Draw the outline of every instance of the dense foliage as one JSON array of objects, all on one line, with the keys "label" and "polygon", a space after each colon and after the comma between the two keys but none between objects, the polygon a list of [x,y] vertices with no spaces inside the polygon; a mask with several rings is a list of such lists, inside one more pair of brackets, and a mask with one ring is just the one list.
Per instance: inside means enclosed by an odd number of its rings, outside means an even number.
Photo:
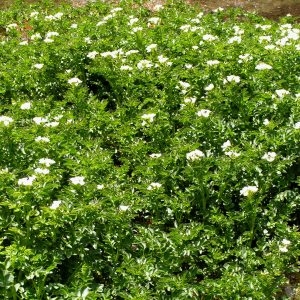
[{"label": "dense foliage", "polygon": [[121,1],[119,7],[99,1],[83,7],[17,6],[0,12],[0,170],[0,299],[268,299],[283,299],[279,292],[286,283],[289,273],[298,272],[300,249],[299,220],[300,128],[300,46],[299,42],[300,26],[289,16],[276,23],[239,10],[217,11],[205,14],[177,1],[151,11],[133,1]]}]

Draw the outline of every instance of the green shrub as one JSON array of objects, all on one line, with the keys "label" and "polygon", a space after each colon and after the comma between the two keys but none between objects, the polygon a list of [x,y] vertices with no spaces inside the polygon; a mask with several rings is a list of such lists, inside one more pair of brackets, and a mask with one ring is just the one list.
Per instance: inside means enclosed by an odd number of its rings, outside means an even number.
[{"label": "green shrub", "polygon": [[298,272],[299,252],[299,161],[300,139],[299,38],[300,26],[290,17],[283,18],[278,23],[238,10],[217,11],[205,14],[178,1],[152,12],[132,1],[121,1],[120,7],[99,1],[79,8],[46,6],[13,7],[0,12],[0,27],[6,30],[0,34],[0,110],[0,207],[0,293],[3,299],[275,299],[287,280],[288,273]]}]

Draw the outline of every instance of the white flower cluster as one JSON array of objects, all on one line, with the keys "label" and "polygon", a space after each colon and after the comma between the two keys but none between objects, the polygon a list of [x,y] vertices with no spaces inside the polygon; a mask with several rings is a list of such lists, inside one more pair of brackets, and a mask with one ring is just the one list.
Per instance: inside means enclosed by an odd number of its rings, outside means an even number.
[{"label": "white flower cluster", "polygon": [[149,114],[145,114],[140,117],[143,119],[142,126],[146,125],[147,124],[149,123],[147,122],[153,122],[154,120],[154,116],[155,118],[156,114],[152,113]]},{"label": "white flower cluster", "polygon": [[137,63],[137,68],[140,70],[142,70],[146,68],[151,68],[153,65],[151,61],[147,60],[142,60]]},{"label": "white flower cluster", "polygon": [[278,89],[280,90],[275,90],[276,95],[280,98],[283,98],[285,96],[290,94],[291,93],[287,90],[283,89]]},{"label": "white flower cluster", "polygon": [[78,78],[75,77],[70,79],[69,78],[68,83],[74,86],[77,86],[81,83],[83,82]]},{"label": "white flower cluster", "polygon": [[225,84],[231,82],[239,83],[240,81],[240,77],[235,75],[230,75],[226,77],[227,78],[223,80],[224,85]]},{"label": "white flower cluster", "polygon": [[260,63],[256,65],[255,69],[258,70],[268,70],[272,69],[272,66],[267,64],[263,62],[260,62]]},{"label": "white flower cluster", "polygon": [[161,184],[156,182],[152,182],[147,188],[147,190],[151,190],[158,189],[162,186]]},{"label": "white flower cluster", "polygon": [[91,59],[95,59],[96,55],[98,55],[98,52],[96,51],[91,51],[93,52],[89,52],[87,55],[87,57]]},{"label": "white flower cluster", "polygon": [[221,62],[217,60],[209,60],[205,63],[208,63],[206,64],[210,66],[217,65]]},{"label": "white flower cluster", "polygon": [[262,159],[267,160],[269,162],[273,162],[275,159],[277,155],[275,152],[269,152],[265,153],[262,157]]},{"label": "white flower cluster", "polygon": [[200,117],[204,117],[206,118],[210,115],[211,111],[206,109],[202,109],[200,110],[195,114],[198,114],[196,115]]},{"label": "white flower cluster", "polygon": [[57,200],[53,201],[53,202],[50,207],[50,209],[54,209],[53,210],[57,209],[60,205],[62,201],[60,200]]},{"label": "white flower cluster", "polygon": [[71,183],[75,185],[84,185],[85,183],[85,177],[81,176],[78,176],[70,178]]},{"label": "white flower cluster", "polygon": [[59,12],[59,13],[54,14],[56,15],[49,15],[45,17],[45,20],[47,21],[51,21],[55,20],[53,21],[60,20],[62,18],[63,14],[64,13]]},{"label": "white flower cluster", "polygon": [[195,150],[190,152],[186,154],[187,161],[188,160],[193,161],[198,160],[204,157],[205,157],[204,153],[201,151],[197,149]]},{"label": "white flower cluster", "polygon": [[252,194],[257,192],[258,191],[258,187],[256,186],[247,186],[245,187],[240,190],[240,194],[246,197]]},{"label": "white flower cluster", "polygon": [[288,252],[288,247],[291,243],[289,240],[285,239],[284,238],[281,242],[281,244],[279,246],[279,251],[284,253]]},{"label": "white flower cluster", "polygon": [[39,163],[45,165],[47,167],[49,167],[53,164],[55,164],[55,161],[51,159],[47,158],[43,158],[39,160]]},{"label": "white flower cluster", "polygon": [[162,154],[160,153],[155,153],[148,155],[152,158],[157,158],[161,157]]},{"label": "white flower cluster", "polygon": [[19,179],[18,181],[18,185],[29,186],[30,186],[34,183],[33,182],[36,178],[36,176],[32,175],[34,176],[31,176]]},{"label": "white flower cluster", "polygon": [[233,158],[241,156],[239,155],[241,154],[237,152],[232,150],[229,150],[227,149],[231,147],[231,143],[228,139],[227,141],[223,143],[221,147],[225,155],[230,156],[228,157],[233,157]]},{"label": "white flower cluster", "polygon": [[6,126],[9,126],[10,124],[11,122],[12,124],[13,120],[11,117],[4,116],[0,116],[0,123],[3,123],[5,127]]},{"label": "white flower cluster", "polygon": [[122,49],[118,49],[116,50],[104,52],[100,54],[103,57],[109,57],[114,58],[114,59],[119,57],[124,54],[124,51]]},{"label": "white flower cluster", "polygon": [[155,49],[157,49],[157,44],[151,44],[146,47],[146,52],[150,52]]}]

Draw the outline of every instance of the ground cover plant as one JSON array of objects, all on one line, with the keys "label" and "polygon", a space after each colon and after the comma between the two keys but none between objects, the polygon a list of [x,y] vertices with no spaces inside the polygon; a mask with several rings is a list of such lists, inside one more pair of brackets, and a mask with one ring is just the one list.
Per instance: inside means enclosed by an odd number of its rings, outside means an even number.
[{"label": "ground cover plant", "polygon": [[238,10],[218,10],[205,14],[178,1],[150,11],[135,1],[121,1],[118,6],[98,1],[82,7],[39,5],[22,7],[22,3],[0,12],[0,62],[0,171],[0,294],[2,299],[287,299],[281,292],[290,274],[299,272],[299,226],[300,72],[299,40],[300,26],[290,17],[282,18],[278,23]]}]

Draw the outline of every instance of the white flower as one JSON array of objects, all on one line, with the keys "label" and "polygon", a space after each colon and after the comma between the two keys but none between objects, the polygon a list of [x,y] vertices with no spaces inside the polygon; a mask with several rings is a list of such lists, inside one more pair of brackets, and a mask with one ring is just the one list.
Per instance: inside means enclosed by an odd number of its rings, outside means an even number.
[{"label": "white flower", "polygon": [[33,182],[36,178],[36,176],[32,175],[34,176],[31,176],[19,179],[18,181],[18,185],[30,186],[34,183]]},{"label": "white flower", "polygon": [[49,174],[50,170],[49,172],[49,169],[40,168],[36,168],[34,171],[35,173],[44,175]]},{"label": "white flower", "polygon": [[12,121],[13,123],[13,119],[10,117],[4,116],[0,116],[0,122],[1,122],[6,126],[8,126]]},{"label": "white flower", "polygon": [[153,122],[154,120],[154,116],[155,118],[156,114],[152,113],[148,114],[145,114],[140,117],[144,120],[145,120],[143,123],[144,126],[146,124],[145,121]]},{"label": "white flower", "polygon": [[106,20],[102,20],[104,21],[100,21],[95,25],[98,27],[107,23]]},{"label": "white flower", "polygon": [[44,65],[45,64],[36,64],[34,65],[32,66],[38,69],[42,69]]},{"label": "white flower", "polygon": [[48,21],[56,20],[54,19],[56,18],[52,15],[47,15],[49,16],[45,16],[45,20]]},{"label": "white flower", "polygon": [[85,37],[84,40],[84,42],[88,43],[86,44],[91,44],[92,41],[90,37]]},{"label": "white flower", "polygon": [[162,185],[161,184],[156,182],[152,182],[147,188],[147,190],[151,190],[160,188]]},{"label": "white flower", "polygon": [[7,33],[10,29],[14,29],[18,28],[18,25],[15,23],[11,23],[13,24],[8,24],[6,27],[6,28]]},{"label": "white flower", "polygon": [[194,67],[193,66],[192,64],[186,64],[184,65],[186,69],[190,69]]},{"label": "white flower", "polygon": [[180,81],[179,80],[179,84],[180,84],[182,88],[186,89],[190,87],[190,84],[186,82]]},{"label": "white flower", "polygon": [[76,177],[70,178],[71,183],[77,185],[83,185],[85,184],[84,179],[86,178],[82,176],[78,176]]},{"label": "white flower", "polygon": [[272,49],[278,50],[278,49],[275,45],[271,44],[270,45],[266,45],[264,48],[264,49],[269,50],[274,50]]},{"label": "white flower", "polygon": [[228,139],[227,141],[223,143],[221,147],[224,152],[227,148],[231,146],[231,143]]},{"label": "white flower", "polygon": [[279,246],[279,251],[284,253],[288,252],[288,250],[286,246]]},{"label": "white flower", "polygon": [[291,244],[291,242],[289,240],[285,239],[283,239],[282,242],[283,245],[287,246]]},{"label": "white flower", "polygon": [[131,17],[128,23],[128,25],[132,26],[134,24],[140,20],[137,18]]},{"label": "white flower", "polygon": [[270,121],[268,119],[264,119],[263,122],[263,123],[265,126],[269,125]]},{"label": "white flower", "polygon": [[206,34],[204,35],[203,35],[202,39],[205,41],[213,41],[217,39],[219,37],[214,36],[210,34]]},{"label": "white flower", "polygon": [[130,56],[128,55],[139,53],[139,51],[137,50],[130,50],[126,52],[125,55],[126,56]]},{"label": "white flower", "polygon": [[120,205],[119,208],[120,211],[127,211],[130,207],[131,206]]},{"label": "white flower", "polygon": [[48,32],[45,37],[46,38],[51,38],[53,36],[59,36],[59,33],[57,32]]},{"label": "white flower", "polygon": [[61,114],[58,115],[53,117],[54,120],[57,121],[58,121],[63,118],[63,115]]},{"label": "white flower", "polygon": [[30,102],[27,102],[23,103],[20,107],[20,109],[25,110],[27,110],[31,108],[31,103]]},{"label": "white flower", "polygon": [[190,152],[186,154],[187,161],[188,160],[194,161],[199,159],[205,156],[203,152],[197,149],[195,150]]},{"label": "white flower", "polygon": [[212,65],[216,65],[220,63],[220,61],[216,60],[209,60],[205,63],[207,63],[207,65],[212,66]]},{"label": "white flower", "polygon": [[231,44],[235,42],[240,43],[241,43],[241,36],[235,36],[231,37],[228,41],[228,44]]},{"label": "white flower", "polygon": [[224,154],[230,157],[239,157],[240,155],[240,153],[233,151],[228,151],[224,152]]},{"label": "white flower", "polygon": [[117,58],[119,56],[123,54],[123,50],[121,49],[117,49],[119,50],[110,51],[101,53],[100,55],[103,57],[107,57],[109,56],[113,58]]},{"label": "white flower", "polygon": [[38,161],[40,162],[38,163],[43,164],[47,167],[48,167],[55,163],[55,161],[51,159],[47,158],[43,158]]},{"label": "white flower", "polygon": [[290,92],[284,89],[278,89],[280,90],[276,90],[275,93],[279,96],[277,97],[282,98],[286,95],[290,94]]},{"label": "white flower", "polygon": [[152,158],[157,158],[161,157],[162,154],[160,153],[155,153],[148,155]]},{"label": "white flower", "polygon": [[270,162],[274,161],[276,157],[276,153],[274,152],[269,152],[265,153],[262,157],[262,159],[267,160],[269,162]]},{"label": "white flower", "polygon": [[264,42],[262,41],[266,41],[270,42],[272,38],[271,36],[260,36],[259,39],[259,43]]},{"label": "white flower", "polygon": [[46,137],[39,136],[35,138],[35,141],[38,142],[47,142],[45,143],[50,142],[50,139]]},{"label": "white flower", "polygon": [[87,57],[91,59],[95,59],[95,58],[98,53],[97,51],[91,51],[93,52],[89,52],[87,55]]},{"label": "white flower", "polygon": [[54,40],[49,38],[45,38],[44,41],[46,43],[50,43],[54,42]]},{"label": "white flower", "polygon": [[77,29],[78,27],[78,25],[74,23],[75,24],[71,24],[70,28],[73,29]]},{"label": "white flower", "polygon": [[36,33],[31,36],[31,40],[43,39],[42,38],[42,37],[40,33]]},{"label": "white flower", "polygon": [[162,9],[163,9],[163,5],[159,4],[156,4],[153,8],[154,11],[158,11]]},{"label": "white flower", "polygon": [[55,121],[53,122],[49,122],[44,124],[45,127],[57,127],[59,124],[59,122]]},{"label": "white flower", "polygon": [[244,61],[248,61],[253,59],[252,55],[251,55],[247,53],[243,55],[239,55],[240,60],[237,61],[240,63]]},{"label": "white flower", "polygon": [[275,42],[277,43],[274,44],[281,46],[289,45],[290,44],[289,41],[288,37],[284,37],[279,40]]},{"label": "white flower", "polygon": [[300,122],[298,122],[294,124],[294,129],[300,129]]},{"label": "white flower", "polygon": [[153,18],[150,18],[149,17],[148,22],[153,24],[156,25],[160,22],[160,18],[158,17],[151,17]]},{"label": "white flower", "polygon": [[244,30],[240,28],[241,27],[234,25],[236,26],[233,26],[234,31],[235,35],[240,35],[244,34]]},{"label": "white flower", "polygon": [[36,17],[39,13],[40,12],[34,11],[30,13],[30,17],[32,18]]},{"label": "white flower", "polygon": [[246,197],[251,194],[254,193],[256,193],[258,191],[258,187],[256,186],[248,186],[244,187],[244,188],[240,190],[240,194]]},{"label": "white flower", "polygon": [[214,84],[210,83],[212,84],[210,84],[203,89],[206,91],[210,91],[214,89]]},{"label": "white flower", "polygon": [[153,65],[151,61],[147,60],[141,60],[139,63],[138,61],[137,68],[141,70],[142,69],[147,68],[151,68]]},{"label": "white flower", "polygon": [[223,83],[226,84],[224,83],[232,82],[239,83],[240,81],[240,77],[235,75],[230,75],[225,78],[227,79],[224,79]]},{"label": "white flower", "polygon": [[130,66],[124,65],[120,67],[120,70],[126,70],[130,71],[134,69]]},{"label": "white flower", "polygon": [[75,77],[76,78],[72,78],[68,80],[68,83],[72,85],[77,86],[82,82],[81,80]]},{"label": "white flower", "polygon": [[184,101],[185,103],[189,103],[194,104],[196,101],[197,100],[196,97],[188,97],[190,98],[185,98]]},{"label": "white flower", "polygon": [[132,32],[137,33],[135,32],[141,31],[144,29],[141,27],[134,27],[133,29],[132,27]]},{"label": "white flower", "polygon": [[213,12],[217,12],[215,13],[223,11],[225,9],[221,7],[219,7],[215,9],[214,8]]},{"label": "white flower", "polygon": [[150,45],[146,47],[146,51],[148,52],[151,52],[152,50],[157,48],[157,44],[150,44]]},{"label": "white flower", "polygon": [[206,109],[203,109],[201,110],[196,113],[197,115],[197,116],[201,117],[205,117],[206,118],[210,115],[211,111]]},{"label": "white flower", "polygon": [[57,20],[61,19],[61,18],[63,15],[63,13],[59,12],[57,13],[53,16],[55,20]]},{"label": "white flower", "polygon": [[162,64],[163,63],[167,63],[169,59],[163,56],[164,55],[159,55],[158,57],[158,61]]},{"label": "white flower", "polygon": [[260,63],[256,65],[255,69],[258,70],[268,70],[272,69],[272,66],[267,64],[263,62],[260,62]]},{"label": "white flower", "polygon": [[259,28],[265,31],[266,30],[271,28],[273,26],[271,25],[267,25],[255,24],[255,28]]},{"label": "white flower", "polygon": [[111,9],[111,13],[115,13],[123,10],[124,9],[120,7],[116,7],[116,8]]},{"label": "white flower", "polygon": [[39,117],[34,117],[33,120],[37,125],[41,125],[40,124],[48,122],[48,119],[47,118]]},{"label": "white flower", "polygon": [[97,184],[97,189],[100,190],[101,190],[105,187],[104,186],[103,184],[99,184],[98,186]]},{"label": "white flower", "polygon": [[185,24],[187,25],[183,25],[180,27],[180,31],[181,30],[185,32],[188,32],[190,30],[191,26],[190,24]]},{"label": "white flower", "polygon": [[60,200],[57,200],[53,201],[53,202],[50,207],[50,209],[57,209],[60,205],[62,201]]},{"label": "white flower", "polygon": [[198,50],[199,48],[199,46],[195,45],[193,46],[192,47],[193,50]]},{"label": "white flower", "polygon": [[21,42],[20,41],[19,45],[28,45],[28,41],[26,40]]}]

